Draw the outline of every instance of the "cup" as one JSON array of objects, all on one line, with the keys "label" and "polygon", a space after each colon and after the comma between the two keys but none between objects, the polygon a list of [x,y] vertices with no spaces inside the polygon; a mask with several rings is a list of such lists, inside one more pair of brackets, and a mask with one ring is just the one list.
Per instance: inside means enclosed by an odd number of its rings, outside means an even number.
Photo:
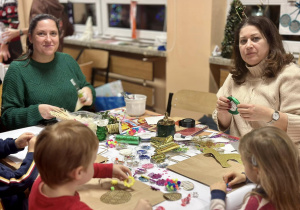
[{"label": "cup", "polygon": [[139,94],[132,94],[127,96],[130,96],[127,98],[125,98],[126,108],[126,113],[130,116],[140,116],[144,114],[145,112],[146,106],[146,102],[147,96]]}]

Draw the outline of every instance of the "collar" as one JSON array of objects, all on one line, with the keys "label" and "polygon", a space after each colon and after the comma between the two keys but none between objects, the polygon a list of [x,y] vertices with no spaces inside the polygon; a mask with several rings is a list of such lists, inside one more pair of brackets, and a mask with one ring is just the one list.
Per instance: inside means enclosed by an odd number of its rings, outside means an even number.
[{"label": "collar", "polygon": [[248,66],[246,63],[246,68],[247,68],[250,74],[253,78],[261,78],[263,76],[264,70],[266,66],[265,60],[262,60],[260,63],[254,66]]}]

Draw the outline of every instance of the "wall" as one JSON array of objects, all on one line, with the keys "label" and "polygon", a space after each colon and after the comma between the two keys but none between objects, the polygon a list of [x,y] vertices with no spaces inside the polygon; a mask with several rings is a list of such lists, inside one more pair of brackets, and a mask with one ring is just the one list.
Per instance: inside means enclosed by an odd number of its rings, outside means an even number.
[{"label": "wall", "polygon": [[201,0],[168,0],[167,23],[167,33],[168,39],[167,48],[166,85],[167,96],[169,92],[175,92],[181,89],[190,89],[208,92],[210,83],[209,58],[214,47],[222,42],[223,38],[226,19],[226,11],[227,1],[223,0],[211,0],[207,1]]}]

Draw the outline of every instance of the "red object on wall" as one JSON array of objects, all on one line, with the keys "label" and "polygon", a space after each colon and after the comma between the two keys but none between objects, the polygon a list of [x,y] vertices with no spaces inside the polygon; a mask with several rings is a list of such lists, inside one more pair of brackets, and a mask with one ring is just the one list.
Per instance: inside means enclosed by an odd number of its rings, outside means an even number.
[{"label": "red object on wall", "polygon": [[132,39],[136,39],[137,38],[136,33],[136,18],[137,6],[137,2],[135,1],[131,1],[130,10],[131,27],[132,33]]}]

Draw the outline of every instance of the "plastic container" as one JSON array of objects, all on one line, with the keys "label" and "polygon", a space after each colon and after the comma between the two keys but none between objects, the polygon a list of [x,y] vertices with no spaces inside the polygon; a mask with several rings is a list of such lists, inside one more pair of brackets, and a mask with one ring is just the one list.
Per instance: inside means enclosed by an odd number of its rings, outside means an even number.
[{"label": "plastic container", "polygon": [[144,114],[146,109],[146,102],[147,96],[139,94],[132,94],[127,96],[130,98],[125,98],[126,108],[126,113],[130,116],[140,116]]}]

